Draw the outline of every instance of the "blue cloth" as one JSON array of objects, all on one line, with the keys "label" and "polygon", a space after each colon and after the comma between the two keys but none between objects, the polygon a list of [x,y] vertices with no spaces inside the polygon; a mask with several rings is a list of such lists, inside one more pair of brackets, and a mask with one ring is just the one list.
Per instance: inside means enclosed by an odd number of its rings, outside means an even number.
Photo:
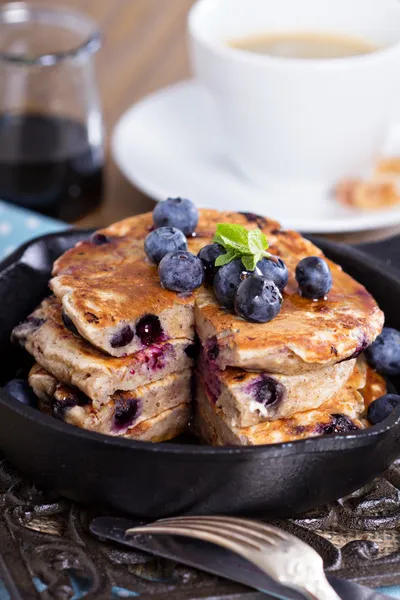
[{"label": "blue cloth", "polygon": [[32,238],[46,234],[63,230],[67,228],[67,224],[15,206],[0,201],[0,261],[14,251],[20,245]]},{"label": "blue cloth", "polygon": [[388,587],[383,587],[378,590],[394,598],[400,599],[400,586],[392,586]]},{"label": "blue cloth", "polygon": [[[63,230],[67,228],[67,224],[18,207],[16,207],[0,201],[0,261],[14,251],[18,246],[35,237]],[[400,585],[391,587],[381,588],[381,591],[394,598],[400,599]],[[113,590],[113,597],[129,597],[136,596],[136,593],[116,587]],[[0,600],[8,600],[10,597],[2,582],[0,580]],[[82,590],[76,594],[75,598],[84,597],[86,591]],[[38,588],[40,583],[35,582]]]}]

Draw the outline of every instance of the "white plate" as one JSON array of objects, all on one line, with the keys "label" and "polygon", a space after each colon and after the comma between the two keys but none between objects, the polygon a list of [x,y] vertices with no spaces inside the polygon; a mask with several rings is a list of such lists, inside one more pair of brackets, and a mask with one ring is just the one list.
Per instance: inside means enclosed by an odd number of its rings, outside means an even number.
[{"label": "white plate", "polygon": [[124,174],[130,181],[156,200],[163,200],[169,196],[181,196],[190,198],[200,207],[209,207],[223,210],[246,211],[266,215],[281,222],[284,227],[311,233],[348,232],[393,226],[400,223],[400,208],[369,212],[356,211],[340,206],[329,194],[295,188],[290,192],[279,193],[260,189],[243,178],[231,164],[224,151],[223,139],[211,101],[206,92],[193,79],[166,88],[149,96],[128,110],[122,117],[115,128],[112,141],[114,159]]}]

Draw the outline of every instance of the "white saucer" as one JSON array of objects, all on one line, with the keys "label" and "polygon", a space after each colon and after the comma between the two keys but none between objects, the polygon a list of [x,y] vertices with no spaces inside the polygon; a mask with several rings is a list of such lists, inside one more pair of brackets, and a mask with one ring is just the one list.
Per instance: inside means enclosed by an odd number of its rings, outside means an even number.
[{"label": "white saucer", "polygon": [[327,194],[319,192],[312,194],[297,188],[291,193],[280,194],[260,189],[239,174],[224,153],[222,136],[209,96],[195,81],[190,80],[166,88],[151,95],[129,109],[122,117],[115,128],[112,141],[112,149],[115,161],[127,178],[134,184],[156,200],[163,200],[169,196],[181,196],[191,198],[199,207],[209,207],[223,210],[246,211],[266,215],[281,222],[284,227],[311,233],[348,232],[392,226],[400,223],[400,208],[370,212],[360,212],[344,208]]}]

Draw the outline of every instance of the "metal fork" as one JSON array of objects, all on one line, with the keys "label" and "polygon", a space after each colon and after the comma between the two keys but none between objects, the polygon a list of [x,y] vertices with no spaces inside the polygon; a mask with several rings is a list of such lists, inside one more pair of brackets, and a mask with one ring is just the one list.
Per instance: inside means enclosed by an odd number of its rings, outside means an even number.
[{"label": "metal fork", "polygon": [[190,537],[213,543],[236,553],[255,565],[262,571],[278,583],[303,594],[307,600],[341,600],[329,584],[323,570],[323,561],[319,554],[307,544],[296,537],[274,526],[250,519],[219,516],[187,516],[159,520],[152,524],[133,528],[126,531],[126,535],[147,534],[164,534]]}]

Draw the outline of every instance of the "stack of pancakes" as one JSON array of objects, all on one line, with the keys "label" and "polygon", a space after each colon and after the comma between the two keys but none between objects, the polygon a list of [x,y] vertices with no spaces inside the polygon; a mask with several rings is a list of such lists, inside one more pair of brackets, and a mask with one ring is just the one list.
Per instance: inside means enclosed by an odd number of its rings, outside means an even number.
[{"label": "stack of pancakes", "polygon": [[121,357],[112,357],[94,347],[86,340],[66,327],[62,318],[61,303],[54,297],[49,297],[36,309],[28,319],[14,330],[13,337],[31,353],[37,361],[29,375],[29,383],[40,400],[40,409],[79,427],[103,433],[151,441],[164,441],[182,433],[186,428],[190,413],[190,390],[193,361],[190,355],[193,343],[186,338],[170,340],[150,345],[129,356]]},{"label": "stack of pancakes", "polygon": [[273,321],[263,324],[249,323],[222,308],[216,301],[212,288],[202,287],[191,294],[178,294],[161,288],[156,267],[147,260],[143,249],[144,239],[153,226],[151,213],[127,219],[98,232],[60,257],[55,263],[50,287],[54,295],[44,300],[28,319],[14,330],[13,337],[37,360],[28,378],[39,399],[41,409],[80,427],[108,434],[152,441],[170,440],[188,427],[194,402],[196,430],[206,442],[214,444],[256,444],[271,443],[366,427],[365,404],[385,393],[385,382],[369,369],[360,356],[382,330],[383,314],[367,291],[329,260],[334,285],[326,300],[313,301],[299,296],[293,273],[297,264],[305,256],[324,256],[319,249],[295,232],[281,230],[278,223],[254,215],[202,210],[196,234],[188,240],[189,250],[195,254],[213,239],[217,223],[226,222],[262,229],[270,242],[270,251],[284,260],[289,270],[289,281],[284,291],[282,310]]}]

